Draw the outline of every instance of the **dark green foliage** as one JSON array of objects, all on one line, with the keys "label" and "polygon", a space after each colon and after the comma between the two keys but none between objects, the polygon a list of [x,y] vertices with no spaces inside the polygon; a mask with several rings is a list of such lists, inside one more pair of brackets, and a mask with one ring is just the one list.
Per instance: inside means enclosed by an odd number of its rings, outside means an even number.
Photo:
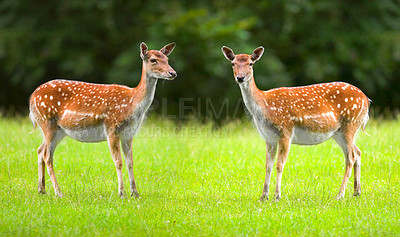
[{"label": "dark green foliage", "polygon": [[54,78],[64,78],[103,83],[115,83],[136,86],[141,75],[141,60],[139,56],[139,43],[145,41],[151,49],[158,49],[170,42],[177,42],[177,47],[170,57],[170,64],[178,73],[178,78],[173,82],[159,83],[154,109],[159,113],[174,119],[187,119],[189,114],[202,119],[214,119],[220,121],[243,113],[238,86],[234,82],[230,65],[220,51],[221,46],[226,45],[234,49],[235,53],[251,53],[254,48],[261,45],[267,49],[263,57],[255,66],[255,75],[258,86],[265,90],[280,86],[291,86],[332,81],[345,81],[360,87],[374,102],[373,106],[378,112],[387,109],[395,113],[400,107],[400,5],[395,1],[311,1],[307,0],[287,1],[233,1],[229,0],[201,1],[174,0],[170,1],[112,1],[102,0],[40,1],[4,0],[0,3],[0,108],[6,111],[12,109],[26,114],[28,97],[38,85]]}]

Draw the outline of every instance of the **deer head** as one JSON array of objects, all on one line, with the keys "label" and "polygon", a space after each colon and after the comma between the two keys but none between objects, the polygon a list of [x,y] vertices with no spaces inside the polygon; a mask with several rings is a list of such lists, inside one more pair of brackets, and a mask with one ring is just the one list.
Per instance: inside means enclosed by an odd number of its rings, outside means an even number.
[{"label": "deer head", "polygon": [[253,51],[252,55],[245,54],[241,54],[235,55],[232,49],[229,48],[225,46],[223,46],[221,50],[226,58],[230,61],[231,61],[234,75],[234,77],[237,83],[241,84],[241,83],[249,81],[253,76],[253,67],[254,63],[260,59],[265,49],[261,46],[257,48]]},{"label": "deer head", "polygon": [[169,65],[167,56],[173,51],[175,47],[175,43],[171,43],[165,46],[158,51],[156,50],[149,50],[146,44],[142,42],[140,45],[140,49],[141,53],[140,55],[143,61],[143,68],[151,78],[160,79],[172,80],[176,78],[177,74],[173,68]]}]

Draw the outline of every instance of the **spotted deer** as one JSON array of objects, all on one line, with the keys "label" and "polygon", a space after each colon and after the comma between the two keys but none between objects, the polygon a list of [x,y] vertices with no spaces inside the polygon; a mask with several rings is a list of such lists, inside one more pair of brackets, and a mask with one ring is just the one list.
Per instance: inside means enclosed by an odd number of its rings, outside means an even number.
[{"label": "spotted deer", "polygon": [[175,47],[175,43],[168,44],[160,50],[149,50],[145,43],[140,43],[140,55],[143,61],[141,79],[137,87],[131,88],[120,85],[84,83],[79,81],[59,80],[54,80],[41,85],[32,94],[30,98],[30,117],[34,126],[34,131],[38,125],[44,136],[44,140],[38,149],[38,192],[45,194],[45,167],[46,165],[56,195],[62,196],[55,174],[53,166],[53,156],[57,144],[66,136],[82,142],[95,142],[108,141],[108,145],[117,170],[119,195],[124,196],[124,189],[122,177],[122,170],[121,146],[123,151],[128,171],[131,190],[131,196],[139,197],[135,182],[133,171],[132,150],[132,138],[138,131],[153,100],[158,79],[173,80],[177,75],[168,62],[168,57]]},{"label": "spotted deer", "polygon": [[365,94],[355,86],[341,82],[325,83],[299,87],[285,87],[264,91],[257,89],[253,74],[253,66],[261,57],[264,51],[263,47],[256,48],[251,55],[243,54],[235,55],[231,49],[225,46],[222,49],[223,54],[232,64],[234,77],[240,88],[245,105],[252,116],[254,122],[260,134],[266,142],[266,175],[261,201],[268,199],[271,171],[273,167],[276,153],[278,153],[276,168],[277,173],[275,197],[278,201],[281,197],[281,184],[282,174],[287,158],[291,144],[306,145],[313,145],[321,143],[331,138],[341,147],[345,157],[346,165],[344,178],[337,199],[344,198],[347,183],[354,164],[354,196],[361,195],[360,177],[361,159],[361,152],[354,142],[356,133],[362,125],[363,131],[368,120],[369,100]]}]

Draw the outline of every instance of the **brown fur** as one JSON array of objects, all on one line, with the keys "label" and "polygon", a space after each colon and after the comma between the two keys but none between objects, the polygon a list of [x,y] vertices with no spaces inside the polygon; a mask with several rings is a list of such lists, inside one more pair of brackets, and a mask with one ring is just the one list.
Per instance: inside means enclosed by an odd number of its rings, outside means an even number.
[{"label": "brown fur", "polygon": [[[134,180],[132,166],[132,138],[135,133],[126,129],[127,124],[134,124],[131,120],[139,119],[138,128],[153,98],[157,78],[173,80],[176,76],[176,72],[170,67],[167,57],[175,47],[174,43],[167,45],[160,50],[147,50],[147,46],[143,42],[140,46],[143,61],[142,74],[139,85],[135,88],[118,85],[95,84],[77,81],[55,80],[48,82],[38,87],[32,94],[30,98],[30,115],[35,129],[38,124],[44,135],[44,141],[37,151],[38,155],[39,193],[45,193],[45,185],[44,170],[46,164],[56,194],[62,196],[61,192],[57,183],[53,167],[53,154],[58,142],[65,136],[67,130],[76,131],[91,131],[89,128],[104,127],[109,146],[117,171],[120,195],[124,195],[121,169],[122,163],[120,143],[122,143],[128,170],[132,195],[139,196]],[[147,101],[141,110],[136,109],[143,101]],[[133,117],[135,111],[139,111],[137,117]],[[91,136],[103,136],[92,132]],[[129,131],[125,134],[121,134],[121,131]],[[100,137],[98,141],[104,139]]]},{"label": "brown fur", "polygon": [[[277,181],[275,194],[276,200],[281,198],[281,181],[283,169],[286,162],[292,140],[297,128],[304,137],[295,137],[306,144],[306,139],[311,139],[305,133],[314,134],[315,137],[324,134],[326,138],[334,137],[335,141],[341,146],[346,159],[346,166],[345,175],[337,198],[343,198],[351,169],[354,164],[354,195],[361,195],[360,180],[361,152],[354,143],[354,136],[361,126],[363,130],[368,118],[369,100],[365,94],[355,86],[341,82],[327,83],[298,87],[285,87],[264,91],[259,90],[256,85],[253,74],[253,64],[260,59],[263,53],[263,48],[259,47],[253,51],[252,55],[242,54],[235,55],[232,50],[224,46],[222,50],[223,54],[232,64],[234,77],[241,86],[242,93],[246,104],[256,123],[260,132],[266,134],[276,134],[276,138],[268,138],[266,142],[267,154],[265,182],[261,200],[268,199],[268,194],[271,171],[274,164],[275,154],[278,153],[277,164]],[[309,144],[317,144],[319,138],[318,139]]]}]

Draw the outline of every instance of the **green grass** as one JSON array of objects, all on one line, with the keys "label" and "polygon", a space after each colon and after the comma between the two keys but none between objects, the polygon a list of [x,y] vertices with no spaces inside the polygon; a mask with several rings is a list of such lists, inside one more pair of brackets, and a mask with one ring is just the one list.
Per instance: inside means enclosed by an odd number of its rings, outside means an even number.
[{"label": "green grass", "polygon": [[[32,128],[28,119],[0,119],[0,235],[21,236],[117,235],[184,236],[200,235],[213,236],[271,235],[296,236],[322,235],[331,236],[400,236],[400,135],[400,121],[370,121],[366,129],[371,136],[359,133],[357,143],[363,153],[361,178],[362,184],[362,196],[353,198],[353,175],[350,179],[345,198],[340,201],[335,201],[344,173],[344,159],[339,147],[332,140],[317,146],[292,146],[283,175],[281,201],[258,202],[263,186],[265,171],[265,145],[254,127],[247,122],[233,122],[218,130],[213,130],[211,125],[188,124],[179,128],[169,122],[160,121],[153,118],[144,124],[140,133],[134,140],[134,171],[141,199],[127,198],[118,198],[116,171],[106,143],[88,144],[79,143],[68,138],[61,142],[55,153],[55,170],[64,198],[55,198],[49,177],[46,175],[46,195],[38,195],[37,190],[37,159],[36,150],[42,139],[38,132],[27,134]],[[124,188],[129,191],[127,171],[124,164]],[[273,194],[276,174],[275,169],[271,181],[270,200]]]}]

